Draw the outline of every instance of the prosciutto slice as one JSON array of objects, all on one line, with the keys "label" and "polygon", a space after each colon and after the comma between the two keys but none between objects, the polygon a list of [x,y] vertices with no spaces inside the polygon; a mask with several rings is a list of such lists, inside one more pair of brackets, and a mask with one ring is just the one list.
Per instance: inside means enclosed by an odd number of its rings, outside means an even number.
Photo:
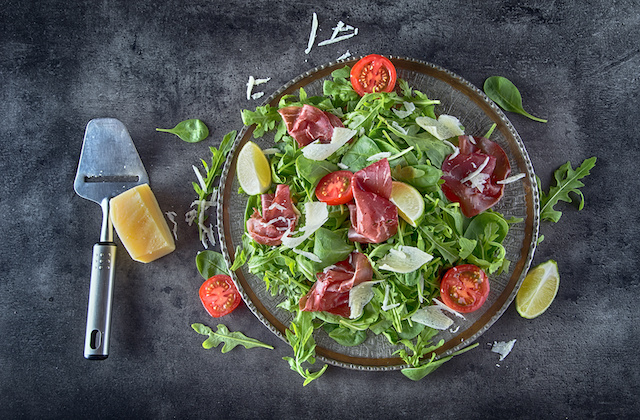
[{"label": "prosciutto slice", "polygon": [[288,231],[294,231],[298,218],[298,216],[294,210],[291,200],[290,191],[287,185],[279,184],[276,188],[275,194],[261,194],[262,216],[255,207],[253,214],[247,221],[246,227],[249,234],[255,241],[261,244],[273,246],[277,246],[281,244],[282,236]]},{"label": "prosciutto slice", "polygon": [[[459,136],[459,147],[460,153],[452,159],[446,158],[442,166],[444,184],[441,189],[449,200],[460,203],[463,214],[468,217],[472,217],[493,206],[502,198],[504,191],[504,185],[496,183],[510,176],[511,169],[508,159],[503,149],[497,144],[483,137]],[[486,165],[480,172],[474,175],[486,161]]]},{"label": "prosciutto slice", "polygon": [[352,226],[348,233],[348,238],[353,241],[363,243],[381,243],[396,234],[398,225],[398,216],[397,207],[389,199],[391,195],[392,185],[390,166],[386,158],[370,165],[354,174],[352,181],[353,203],[348,204]]},{"label": "prosciutto slice", "polygon": [[349,297],[349,293],[352,288],[357,285],[372,279],[373,271],[370,263],[366,255],[358,252],[352,252],[347,259],[330,266],[316,275],[317,280],[307,294],[300,299],[299,306],[302,311],[324,311],[341,316],[346,317],[350,317]]},{"label": "prosciutto slice", "polygon": [[301,148],[316,140],[322,143],[330,143],[332,136],[334,127],[344,127],[340,119],[333,114],[324,111],[310,105],[305,104],[301,107],[297,106],[291,106],[282,108],[278,110],[284,121],[288,132],[297,142]]}]

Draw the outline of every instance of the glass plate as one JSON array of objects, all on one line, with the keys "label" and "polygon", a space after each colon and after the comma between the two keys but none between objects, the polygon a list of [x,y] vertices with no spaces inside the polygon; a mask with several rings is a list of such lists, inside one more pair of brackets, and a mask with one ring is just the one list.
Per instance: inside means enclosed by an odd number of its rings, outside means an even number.
[{"label": "glass plate", "polygon": [[[458,117],[465,128],[465,134],[484,135],[494,123],[498,125],[490,138],[505,150],[512,167],[512,176],[521,173],[526,175],[523,179],[505,186],[504,196],[494,208],[508,219],[512,217],[522,218],[523,222],[512,225],[504,243],[507,258],[511,261],[509,272],[491,276],[491,292],[481,310],[465,315],[466,320],[455,319],[456,332],[442,331],[432,341],[446,340],[444,345],[437,350],[438,357],[444,357],[472,343],[498,319],[513,300],[532,261],[538,236],[539,218],[539,197],[533,168],[521,138],[500,109],[477,88],[450,71],[429,63],[406,58],[391,57],[400,78],[406,80],[410,86],[441,102],[436,108],[436,115],[444,113]],[[237,153],[247,141],[251,140],[254,126],[242,128],[236,140],[231,157],[224,166],[218,200],[218,226],[222,252],[229,267],[233,263],[235,248],[240,245],[244,229],[244,218],[247,196],[238,194],[239,185],[235,176]],[[383,335],[376,336],[370,332],[366,341],[359,346],[347,347],[338,344],[321,329],[315,331],[317,357],[321,360],[341,367],[363,370],[393,370],[406,367],[403,361],[392,354],[399,347],[391,345]],[[283,299],[267,292],[263,280],[251,274],[243,267],[231,275],[250,310],[275,334],[284,340],[284,332],[292,320],[292,314],[276,307]],[[321,95],[323,82],[335,70],[355,63],[358,58],[325,64],[288,82],[263,103],[276,107],[282,95],[296,94],[302,86],[309,96]],[[267,133],[264,137],[253,140],[264,149],[274,146],[273,134]]]}]

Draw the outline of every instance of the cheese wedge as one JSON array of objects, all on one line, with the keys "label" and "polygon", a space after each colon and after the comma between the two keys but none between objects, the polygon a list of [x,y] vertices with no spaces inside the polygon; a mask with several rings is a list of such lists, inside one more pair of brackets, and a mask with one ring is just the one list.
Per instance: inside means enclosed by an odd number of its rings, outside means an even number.
[{"label": "cheese wedge", "polygon": [[118,236],[132,258],[138,262],[148,263],[170,253],[176,249],[174,239],[157,201],[148,184],[143,184],[123,192],[110,200],[110,217]]}]

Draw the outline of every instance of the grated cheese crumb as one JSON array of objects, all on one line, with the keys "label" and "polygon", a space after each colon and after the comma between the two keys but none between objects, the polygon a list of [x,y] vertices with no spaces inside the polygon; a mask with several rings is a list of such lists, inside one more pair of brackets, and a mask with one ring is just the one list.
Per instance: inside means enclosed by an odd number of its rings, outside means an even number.
[{"label": "grated cheese crumb", "polygon": [[514,182],[523,178],[526,176],[524,173],[519,173],[521,174],[514,175],[504,179],[504,180],[498,181],[495,183],[500,184],[508,184]]},{"label": "grated cheese crumb", "polygon": [[172,232],[175,240],[177,240],[177,223],[175,219],[175,218],[177,215],[177,213],[170,211],[172,212],[167,212],[165,213],[167,217],[172,223],[173,225]]},{"label": "grated cheese crumb", "polygon": [[317,13],[316,15],[315,11],[312,16],[312,26],[309,38],[307,47],[305,50],[305,54],[309,54],[312,48],[315,41],[318,25]]}]

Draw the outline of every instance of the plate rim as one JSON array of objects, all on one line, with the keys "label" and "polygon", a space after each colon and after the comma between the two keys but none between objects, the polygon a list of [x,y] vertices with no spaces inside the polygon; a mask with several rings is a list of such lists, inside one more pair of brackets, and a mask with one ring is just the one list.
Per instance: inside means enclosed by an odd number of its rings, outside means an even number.
[{"label": "plate rim", "polygon": [[[464,331],[436,350],[436,358],[445,357],[473,343],[501,317],[513,301],[533,260],[539,235],[540,211],[540,200],[534,168],[523,141],[510,121],[500,108],[477,87],[460,76],[438,65],[426,61],[405,57],[387,56],[394,64],[408,70],[415,70],[437,78],[470,97],[497,126],[509,141],[514,141],[519,151],[519,155],[526,170],[527,185],[525,197],[527,217],[523,222],[531,221],[531,226],[525,226],[525,236],[521,250],[528,246],[527,253],[517,261],[507,286],[488,310]],[[231,218],[225,203],[225,197],[230,197],[232,180],[229,175],[235,176],[235,168],[239,147],[251,139],[255,126],[245,126],[238,132],[223,168],[217,200],[217,224],[219,239],[223,257],[228,267],[232,267],[235,250],[229,251],[228,241],[230,236],[225,233],[226,222]],[[346,355],[321,347],[316,347],[316,357],[326,363],[348,369],[377,371],[396,370],[408,367],[400,358],[369,358]],[[293,92],[306,84],[307,79],[317,80],[327,76],[333,71],[347,65],[353,64],[363,56],[357,56],[320,65],[301,74],[283,85],[260,104],[275,106],[283,95]],[[230,271],[231,276],[246,304],[254,315],[274,334],[286,342],[284,331],[287,327],[274,316],[260,301],[253,298],[253,290],[244,287],[245,279],[239,267],[240,274]],[[498,122],[493,118],[491,114],[496,115]],[[474,94],[480,101],[474,100]],[[511,285],[511,290],[505,294]],[[521,273],[514,278],[517,272]]]}]

